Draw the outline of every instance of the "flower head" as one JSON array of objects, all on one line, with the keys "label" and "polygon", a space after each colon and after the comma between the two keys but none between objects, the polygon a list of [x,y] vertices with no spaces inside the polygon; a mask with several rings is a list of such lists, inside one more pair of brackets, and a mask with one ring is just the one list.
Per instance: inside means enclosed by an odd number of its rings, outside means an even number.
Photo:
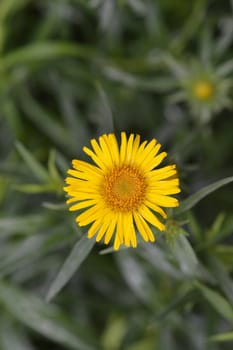
[{"label": "flower head", "polygon": [[203,124],[210,122],[215,115],[224,109],[232,106],[231,93],[233,83],[231,77],[233,66],[232,61],[227,61],[217,65],[210,62],[212,61],[204,62],[200,59],[193,59],[186,62],[180,62],[169,56],[167,63],[175,77],[177,86],[169,98],[171,103],[187,102],[195,119]]},{"label": "flower head", "polygon": [[145,241],[155,241],[155,237],[148,223],[162,231],[166,228],[160,219],[168,217],[162,207],[178,207],[178,200],[169,195],[180,193],[179,182],[175,165],[168,165],[159,169],[157,167],[167,155],[166,151],[159,153],[161,145],[154,139],[149,142],[145,141],[140,144],[140,136],[131,134],[127,140],[126,133],[122,131],[120,148],[114,134],[103,135],[97,140],[91,139],[92,150],[86,147],[82,148],[95,164],[91,164],[81,160],[73,160],[73,169],[68,170],[69,175],[66,179],[67,186],[63,188],[70,197],[66,203],[71,204],[70,211],[83,210],[76,219],[79,226],[90,225],[88,232],[88,239],[96,235],[96,242],[104,238],[104,243],[108,244],[114,235],[114,249],[118,250],[120,245],[137,247],[136,229]]},{"label": "flower head", "polygon": [[193,87],[193,93],[196,98],[203,101],[209,100],[213,95],[214,93],[214,87],[212,83],[206,80],[200,80],[195,83]]}]

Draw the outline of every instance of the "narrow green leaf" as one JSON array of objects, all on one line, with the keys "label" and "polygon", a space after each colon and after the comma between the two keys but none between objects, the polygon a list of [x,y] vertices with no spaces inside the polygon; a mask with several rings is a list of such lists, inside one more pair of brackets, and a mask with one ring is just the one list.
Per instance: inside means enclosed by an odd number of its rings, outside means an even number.
[{"label": "narrow green leaf", "polygon": [[221,228],[219,228],[218,233],[217,231],[215,237],[212,237],[213,242],[216,242],[222,240],[228,236],[232,234],[233,220],[233,215],[226,215],[222,223]]},{"label": "narrow green leaf", "polygon": [[48,202],[44,202],[42,203],[43,207],[44,207],[48,209],[61,211],[62,210],[66,210],[67,208],[67,207],[66,203],[62,202],[63,203],[54,203]]},{"label": "narrow green leaf", "polygon": [[179,268],[177,268],[172,264],[170,263],[168,258],[164,250],[162,249],[157,245],[150,244],[141,242],[143,243],[139,244],[143,247],[136,252],[147,261],[148,261],[151,267],[158,271],[162,274],[166,274],[171,277],[177,279],[182,279],[184,275],[180,272]]},{"label": "narrow green leaf", "polygon": [[47,301],[49,301],[56,296],[71,278],[83,262],[90,252],[95,243],[95,238],[89,239],[84,235],[75,245],[72,250],[70,254],[65,261],[58,274],[50,287],[46,297]]},{"label": "narrow green leaf", "polygon": [[51,178],[52,181],[57,181],[55,182],[61,183],[62,181],[60,176],[56,167],[56,155],[55,150],[51,150],[49,154],[48,164],[48,168],[49,174]]},{"label": "narrow green leaf", "polygon": [[122,275],[128,285],[138,298],[143,302],[149,304],[149,300],[151,291],[153,286],[145,271],[142,266],[130,250],[123,250],[118,252],[115,256],[117,262]]},{"label": "narrow green leaf", "polygon": [[15,327],[15,323],[14,323],[9,319],[8,318],[6,314],[2,314],[0,320],[0,349],[5,350],[35,350],[35,349],[31,344],[28,338],[30,338],[25,334],[25,332],[19,328]]},{"label": "narrow green leaf", "polygon": [[43,225],[48,221],[48,217],[43,213],[39,214],[35,214],[20,216],[12,216],[1,218],[0,219],[0,224],[1,238],[4,234],[6,235],[10,234],[9,235],[18,233],[19,232],[20,234],[29,235],[33,234],[36,229],[42,225]]},{"label": "narrow green leaf", "polygon": [[188,224],[189,229],[190,227],[190,232],[197,242],[202,242],[203,236],[202,228],[201,228],[199,223],[198,221],[192,212],[190,211],[187,216]]},{"label": "narrow green leaf", "polygon": [[191,300],[194,294],[194,292],[193,285],[189,284],[187,285],[182,285],[180,289],[177,292],[173,300],[159,313],[158,318],[161,319],[165,318],[168,315],[175,310],[181,305],[183,306]]},{"label": "narrow green leaf", "polygon": [[182,29],[179,34],[178,36],[177,34],[171,44],[173,51],[178,52],[182,52],[186,46],[199,30],[200,26],[203,21],[205,14],[205,2],[198,0],[192,3],[193,8],[190,8],[190,12],[183,24]]},{"label": "narrow green leaf", "polygon": [[[30,256],[34,257],[39,254],[45,242],[45,236],[36,234],[25,238],[22,242],[20,241],[11,246],[5,246],[5,251],[1,253],[0,269],[0,273],[5,276],[10,271],[20,267],[22,261],[29,259],[30,261]],[[4,252],[7,251],[7,253]]]},{"label": "narrow green leaf", "polygon": [[227,76],[227,75],[233,71],[233,59],[231,59],[227,61],[221,64],[220,64],[216,70],[217,75],[221,77]]},{"label": "narrow green leaf", "polygon": [[36,126],[56,144],[63,148],[64,150],[68,149],[75,153],[76,151],[76,146],[70,137],[67,131],[64,127],[59,121],[55,119],[52,113],[51,113],[40,104],[36,100],[27,89],[20,89],[20,102],[23,109],[27,118],[33,122]]},{"label": "narrow green leaf", "polygon": [[163,58],[165,63],[174,75],[176,78],[180,80],[185,78],[187,76],[187,72],[186,67],[185,67],[177,60],[172,56],[169,54],[164,54]]},{"label": "narrow green leaf", "polygon": [[73,350],[94,350],[95,348],[85,342],[78,336],[77,331],[73,331],[68,327],[68,323],[64,314],[57,308],[53,305],[49,305],[40,299],[30,294],[13,287],[0,280],[0,299],[1,303],[18,321],[42,335]]},{"label": "narrow green leaf", "polygon": [[29,45],[20,48],[10,52],[4,56],[0,60],[0,65],[1,69],[8,69],[17,64],[29,64],[35,62],[39,62],[41,65],[41,61],[45,61],[52,60],[68,56],[78,58],[93,59],[96,55],[96,51],[88,47],[80,45],[56,41],[58,42],[50,42],[36,43]]},{"label": "narrow green leaf", "polygon": [[[70,92],[71,86],[63,80],[56,76],[51,83],[53,89],[54,88],[57,100],[67,129],[69,134],[69,137],[75,145],[76,149],[75,154],[79,153],[81,149],[81,145],[86,143],[90,136],[88,132],[87,125],[87,120],[84,118],[82,118],[82,112],[77,108],[75,95],[75,91]],[[79,82],[82,76],[84,80],[88,79],[88,73],[79,75],[76,68],[72,67],[69,71],[69,75],[73,76],[73,68],[78,76],[73,79]],[[56,161],[58,164],[58,152],[56,149]]]},{"label": "narrow green leaf", "polygon": [[233,305],[233,280],[225,267],[221,261],[217,259],[213,258],[211,260],[211,267],[214,275],[220,286],[222,290],[231,302]]},{"label": "narrow green leaf", "polygon": [[5,20],[8,15],[13,12],[15,12],[22,7],[27,4],[30,0],[6,0],[2,0],[0,3],[0,21],[1,21]]},{"label": "narrow green leaf", "polygon": [[[110,247],[102,249],[99,253],[101,255],[109,254],[114,253],[116,252],[116,251],[113,246],[110,246]],[[117,252],[124,250],[128,249],[128,248],[122,245],[123,246],[120,246]]]},{"label": "narrow green leaf", "polygon": [[151,91],[162,92],[170,90],[176,86],[174,79],[165,77],[161,78],[158,77],[154,79],[152,77],[148,78],[142,78],[135,75],[111,66],[105,66],[103,70],[104,75],[109,79],[113,81],[119,82],[129,87],[146,91]]},{"label": "narrow green leaf", "polygon": [[37,193],[41,193],[56,192],[57,190],[55,186],[51,183],[47,183],[49,184],[29,184],[15,185],[14,188],[15,189],[18,191],[25,193],[33,194]]},{"label": "narrow green leaf", "polygon": [[198,282],[196,282],[196,285],[202,294],[208,301],[218,313],[231,322],[233,322],[233,309],[230,303],[222,296],[217,292],[209,288]]},{"label": "narrow green leaf", "polygon": [[18,151],[30,170],[31,170],[34,175],[38,180],[42,182],[46,182],[49,181],[49,177],[48,173],[44,167],[40,164],[32,154],[32,153],[27,150],[18,140],[15,145]]},{"label": "narrow green leaf", "polygon": [[100,98],[101,110],[101,115],[100,126],[103,133],[106,132],[112,132],[114,129],[114,119],[112,110],[110,105],[110,101],[108,99],[108,95],[107,97],[106,93],[98,81],[96,84],[98,93],[99,93]]},{"label": "narrow green leaf", "polygon": [[197,271],[198,264],[198,260],[194,251],[189,242],[185,236],[181,234],[174,241],[173,249],[173,253],[179,263],[181,269],[183,273],[192,276],[196,275]]},{"label": "narrow green leaf", "polygon": [[209,339],[212,341],[218,342],[233,341],[233,330],[232,332],[228,332],[220,334],[213,336],[212,335]]},{"label": "narrow green leaf", "polygon": [[201,200],[205,197],[223,186],[233,182],[233,176],[231,176],[218,181],[214,183],[203,188],[186,199],[181,202],[179,207],[174,211],[175,215],[177,215],[189,210],[193,207]]},{"label": "narrow green leaf", "polygon": [[233,246],[229,245],[217,244],[211,250],[212,254],[213,254],[219,258],[223,263],[228,265],[232,267],[233,261]]},{"label": "narrow green leaf", "polygon": [[225,213],[219,213],[213,223],[210,229],[208,230],[207,235],[207,240],[212,242],[219,233],[219,231],[221,231],[222,226],[226,216]]},{"label": "narrow green leaf", "polygon": [[121,316],[116,316],[111,319],[107,323],[106,327],[102,336],[102,343],[101,341],[104,350],[110,350],[119,349],[121,348],[121,344],[126,332],[127,328],[127,323],[126,318],[120,317]]}]

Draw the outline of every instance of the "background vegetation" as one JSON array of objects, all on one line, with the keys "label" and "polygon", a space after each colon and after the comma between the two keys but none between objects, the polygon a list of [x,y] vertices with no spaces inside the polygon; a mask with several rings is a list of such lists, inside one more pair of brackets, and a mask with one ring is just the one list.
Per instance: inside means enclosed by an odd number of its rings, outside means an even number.
[{"label": "background vegetation", "polygon": [[[212,0],[114,0],[0,0],[0,277],[0,350],[118,350],[175,350],[232,349],[233,331],[233,250],[232,239],[233,217],[232,175],[233,127],[233,2]],[[82,147],[89,143],[89,139],[111,131],[118,133],[122,130],[141,134],[143,138],[157,138],[169,153],[169,162],[177,162],[182,188],[180,208],[170,213],[166,232],[157,236],[156,244],[140,244],[137,250],[123,249],[116,254],[112,250],[85,238],[85,231],[76,227],[73,215],[66,209],[63,180],[73,158],[83,158]]]}]

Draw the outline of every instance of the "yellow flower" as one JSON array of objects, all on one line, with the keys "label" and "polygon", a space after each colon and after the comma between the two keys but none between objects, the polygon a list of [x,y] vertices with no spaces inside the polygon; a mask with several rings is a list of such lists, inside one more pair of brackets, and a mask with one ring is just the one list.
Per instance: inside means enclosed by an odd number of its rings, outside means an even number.
[{"label": "yellow flower", "polygon": [[196,98],[197,98],[204,101],[207,100],[208,100],[212,97],[214,93],[214,89],[213,84],[208,81],[202,80],[204,81],[200,81],[196,82],[194,86],[193,87],[193,92]]},{"label": "yellow flower", "polygon": [[127,140],[126,134],[122,131],[120,148],[114,134],[102,135],[99,140],[91,139],[92,150],[86,147],[82,148],[86,154],[91,157],[95,165],[79,160],[73,160],[73,169],[68,170],[69,175],[66,179],[67,185],[64,189],[70,197],[67,201],[68,204],[73,203],[69,210],[73,211],[84,209],[82,213],[77,216],[76,220],[79,226],[90,225],[88,232],[88,239],[96,235],[96,241],[100,241],[104,236],[104,243],[108,245],[114,234],[114,249],[118,250],[120,245],[137,247],[136,228],[144,240],[154,242],[155,238],[148,223],[162,231],[166,228],[160,219],[168,217],[162,207],[178,207],[178,200],[169,195],[180,193],[179,182],[175,165],[169,165],[159,169],[155,169],[167,155],[166,151],[159,153],[161,145],[154,139],[149,142],[145,141],[140,144],[140,136],[131,134]]}]

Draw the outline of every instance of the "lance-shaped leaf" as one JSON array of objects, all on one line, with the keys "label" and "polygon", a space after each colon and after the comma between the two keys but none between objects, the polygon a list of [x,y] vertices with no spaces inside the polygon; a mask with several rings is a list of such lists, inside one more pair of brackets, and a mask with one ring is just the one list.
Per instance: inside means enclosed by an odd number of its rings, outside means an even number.
[{"label": "lance-shaped leaf", "polygon": [[49,175],[47,171],[37,160],[33,155],[32,153],[27,150],[24,146],[24,145],[19,142],[16,142],[16,147],[18,151],[30,170],[31,170],[34,175],[40,182],[45,183],[49,181]]},{"label": "lance-shaped leaf", "polygon": [[62,289],[71,278],[77,270],[88,255],[90,252],[95,243],[95,239],[89,239],[85,236],[83,236],[74,246],[70,254],[65,261],[58,274],[50,287],[50,288],[47,294],[47,298],[45,298],[49,301]]},{"label": "lance-shaped leaf", "polygon": [[229,341],[233,341],[233,331],[224,333],[216,335],[215,335],[211,337],[210,338],[211,341],[222,342]]},{"label": "lance-shaped leaf", "polygon": [[63,345],[72,350],[93,350],[97,349],[79,337],[77,327],[74,333],[65,316],[56,306],[48,304],[42,300],[27,292],[27,293],[4,282],[0,280],[0,301],[2,306],[17,320],[29,328],[53,341]]},{"label": "lance-shaped leaf", "polygon": [[214,183],[203,188],[186,199],[181,202],[179,207],[174,211],[176,215],[177,215],[189,210],[197,204],[197,203],[208,195],[225,185],[229,184],[229,183],[233,182],[233,176],[231,176],[218,181]]},{"label": "lance-shaped leaf", "polygon": [[198,282],[196,282],[196,285],[202,294],[209,303],[213,306],[215,310],[225,318],[231,322],[233,322],[233,309],[230,303],[222,296],[217,292],[213,290]]}]

